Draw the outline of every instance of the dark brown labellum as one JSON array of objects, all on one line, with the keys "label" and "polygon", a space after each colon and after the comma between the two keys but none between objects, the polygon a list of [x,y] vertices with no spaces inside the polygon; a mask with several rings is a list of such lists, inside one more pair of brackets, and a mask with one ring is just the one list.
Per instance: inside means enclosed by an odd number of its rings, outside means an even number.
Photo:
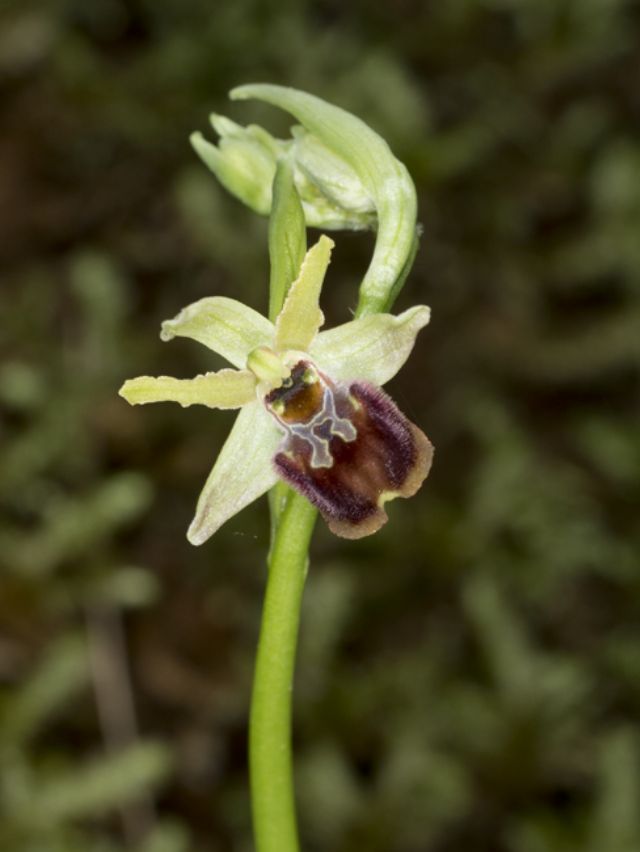
[{"label": "dark brown labellum", "polygon": [[407,419],[383,390],[367,382],[356,382],[348,386],[334,383],[308,363],[300,361],[293,369],[290,382],[270,394],[264,402],[285,430],[285,437],[274,459],[278,474],[317,507],[334,533],[347,538],[359,538],[377,531],[388,520],[383,503],[396,497],[410,497],[417,491],[429,472],[433,454],[432,446],[422,431]]}]

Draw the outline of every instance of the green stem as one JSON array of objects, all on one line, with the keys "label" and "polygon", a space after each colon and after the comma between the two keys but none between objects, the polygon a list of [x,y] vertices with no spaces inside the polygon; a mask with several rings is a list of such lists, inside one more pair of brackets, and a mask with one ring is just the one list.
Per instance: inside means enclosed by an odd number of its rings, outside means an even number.
[{"label": "green stem", "polygon": [[257,852],[297,852],[298,847],[292,767],[291,730],[291,700],[301,600],[308,566],[308,550],[317,512],[305,498],[289,490],[275,525],[268,565],[268,577],[254,680],[251,710],[249,746],[254,833]]}]

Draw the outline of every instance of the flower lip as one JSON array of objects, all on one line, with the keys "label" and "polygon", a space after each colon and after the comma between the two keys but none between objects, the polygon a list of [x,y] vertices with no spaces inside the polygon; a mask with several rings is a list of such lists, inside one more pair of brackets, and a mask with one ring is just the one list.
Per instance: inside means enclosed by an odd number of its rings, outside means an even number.
[{"label": "flower lip", "polygon": [[[335,386],[333,397],[335,417],[330,420],[328,430],[325,421],[315,428],[291,429],[276,453],[274,464],[279,476],[310,500],[319,509],[330,529],[336,534],[348,538],[359,538],[376,532],[388,519],[383,504],[397,497],[410,497],[416,492],[428,474],[434,449],[422,431],[405,417],[384,391],[366,382],[357,382],[350,385],[339,384]],[[354,431],[351,438],[342,431],[345,424]]]}]

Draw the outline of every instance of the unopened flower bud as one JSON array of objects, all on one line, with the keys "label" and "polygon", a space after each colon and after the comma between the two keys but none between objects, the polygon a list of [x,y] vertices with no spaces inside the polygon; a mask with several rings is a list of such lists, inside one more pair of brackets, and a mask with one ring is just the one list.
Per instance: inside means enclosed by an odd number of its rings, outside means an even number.
[{"label": "unopened flower bud", "polygon": [[211,123],[220,136],[218,147],[209,142],[198,132],[192,134],[190,140],[192,145],[205,164],[211,169],[226,189],[254,211],[263,215],[268,215],[271,209],[271,189],[276,167],[276,161],[280,152],[284,153],[287,145],[276,140],[261,128],[253,126],[243,127],[223,116],[211,115]]}]

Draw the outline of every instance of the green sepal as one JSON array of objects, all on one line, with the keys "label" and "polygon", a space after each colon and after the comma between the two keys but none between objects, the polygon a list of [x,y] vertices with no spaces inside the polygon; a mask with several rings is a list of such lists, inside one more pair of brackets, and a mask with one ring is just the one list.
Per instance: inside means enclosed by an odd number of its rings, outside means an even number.
[{"label": "green sepal", "polygon": [[271,345],[274,337],[274,328],[272,323],[258,312],[238,301],[225,297],[207,297],[187,306],[173,319],[162,323],[161,339],[166,342],[176,337],[186,337],[201,343],[222,356],[236,367],[243,369],[246,365],[249,354],[258,347]]},{"label": "green sepal", "polygon": [[402,367],[412,350],[418,331],[429,323],[430,311],[427,306],[415,306],[397,316],[389,314],[368,315],[320,333],[311,344],[309,351],[311,356],[332,378],[348,382],[363,379],[381,386],[391,379]]},{"label": "green sepal", "polygon": [[247,405],[241,410],[200,495],[195,515],[187,534],[188,540],[195,545],[202,544],[219,529],[221,525],[271,488],[278,481],[272,461],[282,436],[271,417],[261,403],[256,401]]}]

